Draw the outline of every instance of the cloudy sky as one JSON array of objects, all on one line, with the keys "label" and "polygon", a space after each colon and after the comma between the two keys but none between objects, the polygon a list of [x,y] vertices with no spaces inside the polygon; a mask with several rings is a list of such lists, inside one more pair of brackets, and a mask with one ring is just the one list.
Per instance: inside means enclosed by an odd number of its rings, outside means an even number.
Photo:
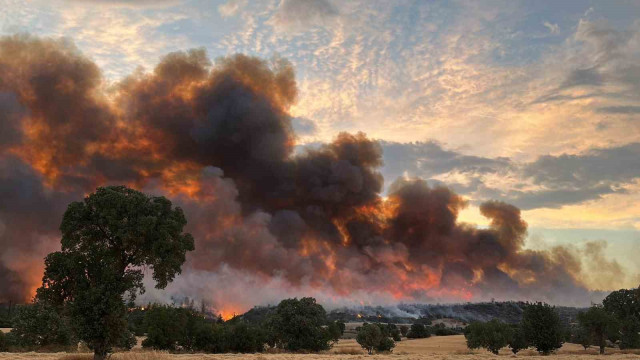
[{"label": "cloudy sky", "polygon": [[[491,198],[518,205],[530,227],[526,247],[545,248],[560,244],[573,247],[591,262],[605,261],[607,266],[625,268],[617,286],[638,286],[640,266],[635,257],[640,249],[640,26],[638,1],[367,1],[296,0],[250,1],[168,0],[164,1],[102,0],[0,0],[0,34],[26,33],[66,38],[97,63],[111,84],[141,69],[150,69],[168,52],[202,47],[212,59],[240,52],[269,59],[286,58],[294,65],[299,91],[298,101],[291,109],[300,147],[331,141],[340,131],[362,132],[383,142],[385,187],[400,176],[425,178],[432,184],[443,183],[470,199],[461,219],[483,225],[488,221],[479,214],[478,203]],[[606,260],[593,255],[594,245],[605,252]],[[592,287],[607,286],[594,277]]]}]

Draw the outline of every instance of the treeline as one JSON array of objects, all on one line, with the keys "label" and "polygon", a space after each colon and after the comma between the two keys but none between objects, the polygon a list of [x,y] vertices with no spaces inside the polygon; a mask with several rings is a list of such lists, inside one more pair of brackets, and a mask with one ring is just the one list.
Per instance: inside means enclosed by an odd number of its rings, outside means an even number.
[{"label": "treeline", "polygon": [[[147,335],[141,345],[146,348],[176,352],[189,352],[222,353],[228,352],[249,353],[261,352],[268,348],[278,349],[292,352],[315,352],[329,349],[339,340],[345,329],[345,323],[328,320],[324,308],[312,298],[284,299],[268,317],[259,323],[250,323],[238,317],[225,321],[220,317],[212,317],[208,313],[189,307],[179,307],[167,305],[150,305],[145,308],[129,307],[127,316],[128,330],[122,337],[122,341],[115,345],[117,350],[130,350],[136,343],[136,336]],[[7,335],[0,335],[0,351],[62,350],[73,351],[77,346],[79,338],[76,334],[77,329],[69,318],[41,302],[19,306],[13,319],[13,329]]]},{"label": "treeline", "polygon": [[616,346],[622,349],[633,349],[640,348],[640,289],[621,289],[610,294],[604,299],[602,304],[594,305],[587,310],[578,313],[575,322],[565,323],[556,308],[544,303],[528,304],[524,309],[521,322],[514,324],[509,324],[496,319],[485,322],[473,322],[466,327],[464,332],[467,344],[470,349],[484,348],[496,354],[502,348],[508,346],[514,354],[523,349],[532,347],[542,354],[548,354],[560,348],[565,341],[580,344],[586,349],[592,345],[598,346],[601,354],[605,353],[605,346]]}]

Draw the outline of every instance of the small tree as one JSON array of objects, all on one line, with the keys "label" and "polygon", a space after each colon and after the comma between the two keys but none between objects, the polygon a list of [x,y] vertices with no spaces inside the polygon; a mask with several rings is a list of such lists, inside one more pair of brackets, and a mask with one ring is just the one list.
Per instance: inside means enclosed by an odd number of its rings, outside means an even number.
[{"label": "small tree", "polygon": [[356,341],[361,345],[363,349],[367,350],[368,354],[373,354],[374,351],[379,352],[390,352],[395,346],[395,342],[389,337],[388,330],[386,333],[381,329],[388,329],[387,326],[380,324],[365,324],[361,327],[360,327],[357,334]]},{"label": "small tree", "polygon": [[617,332],[615,318],[602,307],[598,306],[592,306],[588,311],[579,313],[578,315],[578,319],[580,326],[588,330],[594,343],[599,346],[600,354],[604,354],[605,351],[606,341],[609,338],[610,334]]},{"label": "small tree", "polygon": [[401,325],[399,328],[402,336],[406,337],[408,332],[409,332],[409,327],[405,325]]},{"label": "small tree", "polygon": [[592,343],[591,338],[591,334],[589,330],[584,328],[583,326],[578,326],[573,329],[571,337],[571,341],[574,343],[582,345],[585,350],[587,350],[591,344]]},{"label": "small tree", "polygon": [[123,186],[112,186],[98,189],[82,201],[70,204],[64,215],[60,228],[62,233],[61,251],[49,254],[45,260],[45,271],[42,287],[37,290],[37,298],[70,314],[77,336],[94,350],[94,359],[99,360],[105,359],[113,346],[131,347],[132,337],[127,328],[125,295],[130,301],[134,299],[137,293],[145,291],[142,283],[144,266],[151,268],[157,288],[163,288],[179,274],[187,252],[195,249],[192,235],[183,232],[186,221],[181,208],[172,208],[171,202],[163,197],[151,197]]},{"label": "small tree", "polygon": [[553,351],[560,348],[563,343],[563,327],[560,319],[554,307],[547,304],[538,302],[539,303],[531,304],[525,307],[521,324],[525,333],[525,335],[531,345],[535,347],[537,351],[542,354],[547,355]]},{"label": "small tree", "polygon": [[471,323],[465,330],[465,337],[467,342],[467,346],[471,349],[484,348],[495,354],[498,354],[500,349],[508,345],[512,339],[513,331],[510,326],[496,319],[484,323],[478,322]]},{"label": "small tree", "polygon": [[342,331],[340,324],[338,322],[334,321],[335,322],[330,322],[328,326],[327,327],[328,335],[330,340],[335,343],[338,342],[343,333],[343,329]]},{"label": "small tree", "polygon": [[412,324],[410,329],[407,334],[407,338],[427,338],[431,336],[429,329],[424,325],[420,323],[416,323]]},{"label": "small tree", "polygon": [[511,338],[508,344],[514,354],[516,354],[521,350],[528,348],[529,344],[524,331],[521,326],[515,326],[513,329],[513,333]]},{"label": "small tree", "polygon": [[302,350],[311,351],[317,351],[326,350],[331,347],[331,337],[328,333],[328,330],[323,327],[327,322],[325,310],[321,305],[317,304],[315,298],[308,298],[298,299],[286,299],[280,302],[275,311],[270,317],[267,322],[267,326],[270,332],[270,340],[273,346],[291,351],[298,351]]}]

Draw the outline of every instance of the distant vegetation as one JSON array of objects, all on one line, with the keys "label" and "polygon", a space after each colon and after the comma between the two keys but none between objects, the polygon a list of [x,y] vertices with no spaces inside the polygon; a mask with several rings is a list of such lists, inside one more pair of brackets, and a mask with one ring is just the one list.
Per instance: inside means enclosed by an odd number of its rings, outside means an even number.
[{"label": "distant vegetation", "polygon": [[497,319],[484,322],[473,322],[464,329],[468,347],[472,349],[479,348],[484,348],[496,354],[502,347],[509,346],[514,353],[531,346],[544,355],[554,352],[561,347],[564,342],[569,341],[581,345],[586,349],[592,345],[597,346],[601,354],[605,353],[605,347],[618,347],[622,349],[640,349],[640,289],[623,289],[613,292],[606,297],[601,305],[594,305],[590,308],[577,313],[575,321],[564,322],[557,308],[544,303],[527,304],[524,308],[521,321],[517,324],[508,324]]}]

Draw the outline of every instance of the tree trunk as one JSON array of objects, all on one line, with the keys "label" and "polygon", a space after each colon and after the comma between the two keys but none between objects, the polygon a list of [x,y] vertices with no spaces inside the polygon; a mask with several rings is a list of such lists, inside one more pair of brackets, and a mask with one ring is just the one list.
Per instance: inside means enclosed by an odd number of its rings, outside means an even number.
[{"label": "tree trunk", "polygon": [[601,344],[599,348],[600,349],[599,352],[601,355],[604,354],[605,354],[605,345]]},{"label": "tree trunk", "polygon": [[97,349],[97,347],[94,351],[94,360],[103,360],[107,359],[108,351],[101,349]]}]

